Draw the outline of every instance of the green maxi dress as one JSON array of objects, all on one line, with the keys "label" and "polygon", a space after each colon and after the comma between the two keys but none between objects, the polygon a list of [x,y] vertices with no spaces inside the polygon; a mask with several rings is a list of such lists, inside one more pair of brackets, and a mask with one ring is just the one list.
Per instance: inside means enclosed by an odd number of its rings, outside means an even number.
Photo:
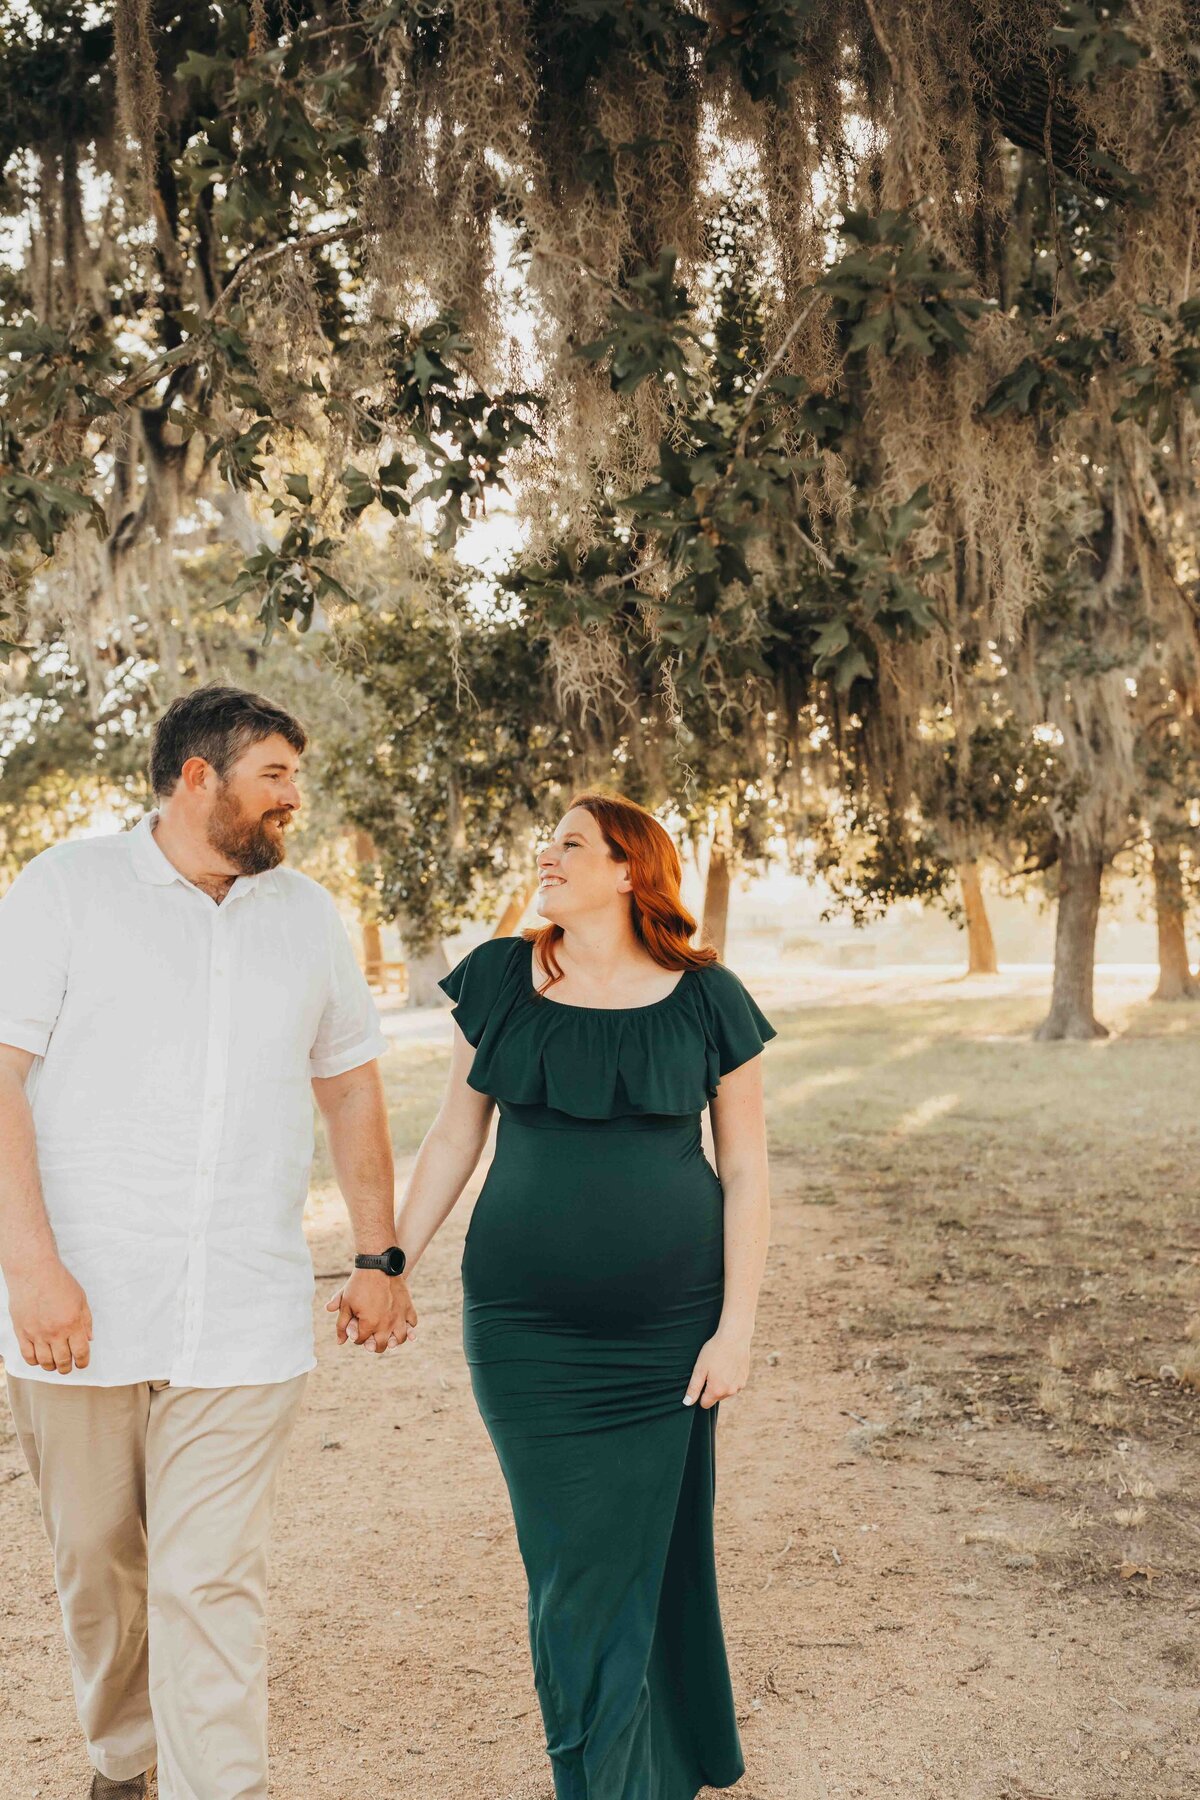
[{"label": "green maxi dress", "polygon": [[718,1604],[713,1544],[714,1444],[717,1410],[682,1405],[697,1353],[718,1324],[723,1292],[723,1197],[719,1178],[701,1148],[700,1116],[722,1076],[757,1054],[775,1032],[736,976],[719,964],[686,972],[666,999],[637,1008],[610,1010],[569,1006],[535,994],[531,942],[518,938],[485,941],[441,981],[464,1035],[476,1049],[468,1083],[497,1100],[500,1116],[493,1162],[472,1216],[463,1255],[464,1339],[474,1392],[507,1482],[528,1583],[533,1668],[558,1800],[693,1800],[702,1786],[729,1787],[744,1773]]}]

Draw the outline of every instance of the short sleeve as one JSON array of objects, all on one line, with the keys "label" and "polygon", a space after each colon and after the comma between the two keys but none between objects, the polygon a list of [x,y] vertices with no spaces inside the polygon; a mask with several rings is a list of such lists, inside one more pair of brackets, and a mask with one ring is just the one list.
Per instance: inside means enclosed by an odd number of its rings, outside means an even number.
[{"label": "short sleeve", "polygon": [[778,1034],[738,977],[724,965],[712,964],[702,972],[708,1004],[709,1027],[717,1053],[719,1075],[723,1077],[760,1053],[766,1043]]},{"label": "short sleeve", "polygon": [[44,1056],[64,1001],[70,954],[70,918],[61,873],[55,866],[55,851],[44,852],[24,867],[0,900],[0,1041],[38,1057]]},{"label": "short sleeve", "polygon": [[326,1001],[310,1053],[310,1076],[316,1079],[328,1079],[347,1072],[379,1057],[387,1048],[375,1003],[336,907],[326,895],[329,939],[329,980]]},{"label": "short sleeve", "polygon": [[437,985],[453,1000],[452,1016],[473,1048],[478,1046],[491,1011],[498,998],[514,954],[514,946],[523,942],[520,938],[504,937],[485,941],[469,952]]}]

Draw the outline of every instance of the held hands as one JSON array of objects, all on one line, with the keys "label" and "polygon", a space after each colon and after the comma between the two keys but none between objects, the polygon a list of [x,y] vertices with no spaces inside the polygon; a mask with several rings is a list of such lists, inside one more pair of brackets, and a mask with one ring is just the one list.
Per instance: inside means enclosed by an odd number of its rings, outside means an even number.
[{"label": "held hands", "polygon": [[337,1314],[336,1331],[339,1344],[351,1342],[380,1354],[407,1341],[415,1335],[418,1318],[404,1277],[390,1277],[378,1270],[354,1270],[343,1287],[326,1302],[325,1311]]},{"label": "held hands", "polygon": [[733,1396],[743,1389],[749,1377],[750,1363],[750,1337],[718,1332],[701,1347],[683,1402],[684,1406],[692,1406],[698,1401],[702,1409],[709,1409],[719,1401]]},{"label": "held hands", "polygon": [[92,1318],[84,1290],[60,1261],[52,1258],[8,1279],[9,1309],[22,1355],[27,1364],[65,1375],[88,1366],[93,1328]]}]

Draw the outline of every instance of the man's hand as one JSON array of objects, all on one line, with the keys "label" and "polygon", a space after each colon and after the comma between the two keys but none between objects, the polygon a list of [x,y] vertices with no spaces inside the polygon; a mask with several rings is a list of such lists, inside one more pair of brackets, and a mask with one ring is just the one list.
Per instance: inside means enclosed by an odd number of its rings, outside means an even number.
[{"label": "man's hand", "polygon": [[326,1312],[337,1313],[336,1332],[339,1343],[352,1342],[381,1354],[389,1348],[402,1344],[414,1335],[418,1319],[407,1284],[403,1277],[389,1277],[381,1271],[354,1270],[345,1285],[326,1302]]},{"label": "man's hand", "polygon": [[85,1291],[58,1259],[47,1259],[26,1272],[8,1275],[9,1309],[22,1355],[27,1364],[63,1374],[88,1367],[93,1326]]}]

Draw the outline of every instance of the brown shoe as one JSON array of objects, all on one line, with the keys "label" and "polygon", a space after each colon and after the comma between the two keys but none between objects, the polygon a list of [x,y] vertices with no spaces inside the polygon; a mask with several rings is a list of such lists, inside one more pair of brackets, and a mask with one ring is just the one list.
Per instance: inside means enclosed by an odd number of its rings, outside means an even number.
[{"label": "brown shoe", "polygon": [[97,1771],[94,1775],[90,1792],[90,1800],[147,1800],[149,1779],[153,1771],[119,1781],[110,1779]]}]

